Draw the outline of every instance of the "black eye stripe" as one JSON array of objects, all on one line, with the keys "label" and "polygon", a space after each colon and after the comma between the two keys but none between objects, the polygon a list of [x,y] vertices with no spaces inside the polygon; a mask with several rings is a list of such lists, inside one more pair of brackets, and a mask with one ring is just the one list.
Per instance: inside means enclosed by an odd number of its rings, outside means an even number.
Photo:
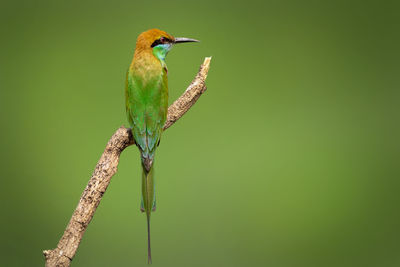
[{"label": "black eye stripe", "polygon": [[162,37],[158,39],[153,42],[151,46],[152,47],[159,45],[160,44],[173,42],[171,40],[165,37]]},{"label": "black eye stripe", "polygon": [[158,39],[152,43],[151,47],[153,47],[158,45],[162,43],[160,39]]}]

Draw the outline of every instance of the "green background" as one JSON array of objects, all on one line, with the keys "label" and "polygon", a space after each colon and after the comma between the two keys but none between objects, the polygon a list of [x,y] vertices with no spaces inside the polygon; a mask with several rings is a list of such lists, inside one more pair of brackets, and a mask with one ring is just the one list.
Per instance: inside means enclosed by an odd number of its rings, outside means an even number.
[{"label": "green background", "polygon": [[[157,209],[152,218],[153,266],[250,266],[389,267],[400,266],[400,163],[399,119],[400,107],[400,22],[398,1],[192,1],[0,1],[0,51],[1,171],[0,198],[1,202],[0,239],[1,266],[44,266],[42,250],[55,247],[109,138],[120,125],[127,124],[124,107],[125,72],[132,58],[137,34],[156,26],[174,35],[199,39],[202,43],[179,45],[168,54],[170,98],[171,103],[185,90],[206,56],[213,56],[207,82],[208,90],[185,116],[164,134],[156,156]],[[141,171],[138,148],[130,147],[123,152],[119,167],[83,239],[72,266],[146,266],[146,231],[145,216],[139,212]]]}]

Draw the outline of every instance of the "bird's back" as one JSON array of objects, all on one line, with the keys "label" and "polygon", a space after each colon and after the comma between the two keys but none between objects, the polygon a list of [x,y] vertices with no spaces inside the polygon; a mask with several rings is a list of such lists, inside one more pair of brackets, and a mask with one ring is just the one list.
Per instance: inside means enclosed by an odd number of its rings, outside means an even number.
[{"label": "bird's back", "polygon": [[157,58],[151,55],[135,55],[134,59],[127,73],[126,90],[126,109],[129,122],[132,129],[133,136],[141,152],[143,165],[151,167],[156,148],[160,140],[162,129],[166,119],[168,106],[168,84],[166,70]]}]

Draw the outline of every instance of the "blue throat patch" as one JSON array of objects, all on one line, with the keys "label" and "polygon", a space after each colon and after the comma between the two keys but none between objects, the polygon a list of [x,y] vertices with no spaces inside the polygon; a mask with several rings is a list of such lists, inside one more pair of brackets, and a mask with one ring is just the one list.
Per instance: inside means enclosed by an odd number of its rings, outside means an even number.
[{"label": "blue throat patch", "polygon": [[160,61],[164,62],[165,60],[165,58],[169,51],[172,47],[172,44],[160,44],[154,47],[153,48],[153,53]]}]

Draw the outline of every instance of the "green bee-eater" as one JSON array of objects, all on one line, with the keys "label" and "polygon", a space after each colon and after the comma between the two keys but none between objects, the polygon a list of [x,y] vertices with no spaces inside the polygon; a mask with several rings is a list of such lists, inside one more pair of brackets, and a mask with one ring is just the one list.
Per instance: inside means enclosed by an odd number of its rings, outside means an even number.
[{"label": "green bee-eater", "polygon": [[156,205],[154,189],[153,166],[155,151],[160,142],[160,139],[167,116],[168,104],[168,80],[167,76],[168,72],[165,60],[167,54],[174,44],[186,42],[198,42],[197,40],[186,38],[176,38],[165,32],[157,29],[153,29],[142,33],[138,37],[134,57],[127,73],[125,93],[126,95],[126,110],[128,119],[135,142],[141,153],[142,173],[142,192],[141,211],[146,213],[147,220],[148,242],[148,262],[151,263],[150,226],[150,218],[151,212],[155,210]]}]

